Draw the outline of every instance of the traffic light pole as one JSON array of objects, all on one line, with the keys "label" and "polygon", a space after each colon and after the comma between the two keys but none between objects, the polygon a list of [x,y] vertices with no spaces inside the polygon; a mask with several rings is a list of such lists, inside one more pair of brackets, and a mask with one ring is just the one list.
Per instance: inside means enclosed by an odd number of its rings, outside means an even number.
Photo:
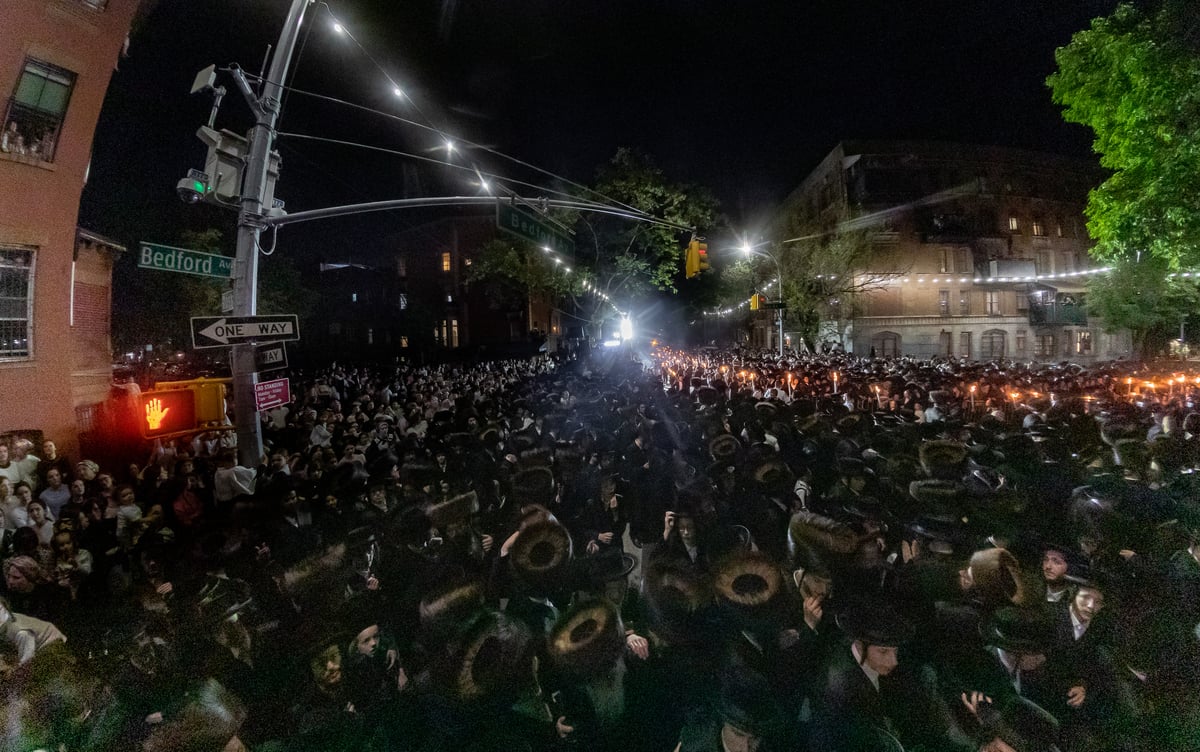
[{"label": "traffic light pole", "polygon": [[[257,311],[258,261],[259,238],[263,225],[270,156],[276,134],[275,127],[281,105],[282,84],[286,77],[306,9],[313,0],[293,0],[277,43],[266,78],[262,83],[261,95],[256,95],[240,70],[234,72],[235,80],[255,115],[255,124],[251,130],[248,156],[240,199],[234,279],[234,316],[255,316]],[[232,350],[232,369],[239,462],[245,467],[258,467],[263,453],[261,422],[256,406],[254,390],[257,380],[253,345],[233,345]]]},{"label": "traffic light pole", "polygon": [[[777,281],[779,285],[779,300],[781,304],[783,300],[783,277],[780,264],[775,256],[769,252],[754,250],[744,246],[743,252],[768,258],[774,262],[777,272]],[[777,309],[778,336],[778,354],[781,358],[784,354],[783,315],[783,308]]]}]

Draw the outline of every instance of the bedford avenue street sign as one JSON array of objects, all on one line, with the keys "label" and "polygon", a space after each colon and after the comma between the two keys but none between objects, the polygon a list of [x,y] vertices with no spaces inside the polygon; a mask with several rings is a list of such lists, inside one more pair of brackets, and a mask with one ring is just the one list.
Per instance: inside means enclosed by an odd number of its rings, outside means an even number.
[{"label": "bedford avenue street sign", "polygon": [[221,255],[143,242],[139,244],[138,267],[143,268],[176,272],[201,276],[227,279],[232,278],[234,258]]},{"label": "bedford avenue street sign", "polygon": [[229,316],[213,317],[191,317],[191,328],[194,348],[208,348],[253,342],[262,343],[299,340],[298,319],[294,314],[280,315],[236,317]]},{"label": "bedford avenue street sign", "polygon": [[532,242],[540,247],[547,247],[554,251],[569,255],[574,253],[574,242],[566,235],[554,229],[546,222],[531,213],[522,210],[500,200],[497,204],[497,227],[521,238]]}]

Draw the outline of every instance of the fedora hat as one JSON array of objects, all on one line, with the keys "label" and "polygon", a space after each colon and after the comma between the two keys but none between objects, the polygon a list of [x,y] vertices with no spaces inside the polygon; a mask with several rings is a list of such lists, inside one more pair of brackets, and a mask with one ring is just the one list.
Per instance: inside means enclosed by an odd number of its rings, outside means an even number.
[{"label": "fedora hat", "polygon": [[783,460],[776,458],[768,458],[756,467],[752,474],[754,481],[761,486],[770,488],[791,487],[794,480],[794,475],[788,466]]},{"label": "fedora hat", "polygon": [[1053,646],[1056,636],[1054,614],[1047,608],[1040,604],[1030,607],[1007,606],[999,609],[983,625],[981,629],[982,636],[987,644],[1010,652],[1031,654],[1044,653]]},{"label": "fedora hat", "polygon": [[1019,563],[1012,553],[1002,548],[992,548],[974,552],[970,560],[969,567],[973,582],[973,589],[980,598],[990,605],[1010,604],[1019,605],[1024,602],[1024,586]]},{"label": "fedora hat", "polygon": [[604,674],[614,666],[625,650],[625,630],[618,610],[608,599],[584,599],[562,615],[551,629],[548,639],[548,653],[553,663],[568,672],[580,676],[589,677]]},{"label": "fedora hat", "polygon": [[552,588],[560,584],[571,563],[573,546],[569,531],[560,523],[550,518],[529,524],[518,533],[510,552],[511,563],[516,574],[524,583],[541,590]]},{"label": "fedora hat", "polygon": [[847,608],[837,615],[835,619],[836,624],[851,641],[861,641],[869,645],[884,647],[899,647],[911,641],[915,635],[915,628],[893,608],[883,607],[879,604],[856,604]]},{"label": "fedora hat", "polygon": [[643,592],[646,603],[646,609],[653,632],[669,644],[701,643],[705,634],[701,624],[705,608],[711,604],[713,599],[710,581],[701,574],[674,561],[664,560],[649,565],[644,578]]},{"label": "fedora hat", "polygon": [[484,588],[478,580],[464,580],[455,578],[448,581],[443,581],[421,599],[418,610],[421,629],[427,633],[442,636],[459,629],[484,607]]},{"label": "fedora hat", "polygon": [[580,562],[583,576],[590,584],[601,584],[617,580],[627,577],[637,565],[637,560],[633,555],[614,549],[607,549],[595,555],[583,558]]}]

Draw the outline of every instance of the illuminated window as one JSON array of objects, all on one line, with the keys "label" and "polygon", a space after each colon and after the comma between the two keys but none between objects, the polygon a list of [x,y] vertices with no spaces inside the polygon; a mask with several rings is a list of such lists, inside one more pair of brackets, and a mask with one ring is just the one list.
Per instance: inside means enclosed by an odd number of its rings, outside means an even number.
[{"label": "illuminated window", "polygon": [[3,122],[3,131],[0,135],[0,151],[47,162],[53,161],[58,139],[75,81],[75,73],[31,58],[26,60]]},{"label": "illuminated window", "polygon": [[400,340],[400,348],[407,348],[409,345],[409,341],[407,335],[401,335]]},{"label": "illuminated window", "polygon": [[1019,218],[1015,215],[1010,215],[1008,219],[1008,229],[1013,232],[1019,231],[1020,227]]},{"label": "illuminated window", "polygon": [[450,319],[450,335],[448,345],[451,347],[459,347],[459,328],[457,319]]},{"label": "illuminated window", "polygon": [[1093,343],[1092,332],[1085,330],[1081,330],[1076,333],[1076,354],[1091,354],[1093,349]]},{"label": "illuminated window", "polygon": [[398,298],[398,306],[400,310],[406,310],[408,306],[408,299],[406,294],[400,294]]},{"label": "illuminated window", "polygon": [[406,256],[400,255],[397,259],[397,268],[398,276],[402,278],[407,277],[407,267]]},{"label": "illuminated window", "polygon": [[34,251],[25,249],[0,247],[0,360],[27,358],[31,356],[33,309]]},{"label": "illuminated window", "polygon": [[986,305],[985,309],[987,315],[1001,315],[1001,304],[1000,291],[986,291]]},{"label": "illuminated window", "polygon": [[442,257],[442,271],[447,272],[451,271],[451,254],[448,252],[443,252]]},{"label": "illuminated window", "polygon": [[1032,235],[1039,237],[1045,237],[1046,235],[1045,226],[1041,219],[1034,219],[1032,223]]}]

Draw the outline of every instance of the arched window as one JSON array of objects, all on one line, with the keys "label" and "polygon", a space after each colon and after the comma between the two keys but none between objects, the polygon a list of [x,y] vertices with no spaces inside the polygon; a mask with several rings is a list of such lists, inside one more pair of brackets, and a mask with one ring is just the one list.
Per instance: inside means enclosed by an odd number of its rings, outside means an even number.
[{"label": "arched window", "polygon": [[986,330],[982,335],[980,343],[980,357],[984,359],[998,359],[1006,356],[1006,332],[1000,329]]},{"label": "arched window", "polygon": [[901,344],[901,338],[899,334],[892,332],[886,331],[875,334],[872,338],[872,347],[875,349],[877,357],[893,358],[900,356]]}]

